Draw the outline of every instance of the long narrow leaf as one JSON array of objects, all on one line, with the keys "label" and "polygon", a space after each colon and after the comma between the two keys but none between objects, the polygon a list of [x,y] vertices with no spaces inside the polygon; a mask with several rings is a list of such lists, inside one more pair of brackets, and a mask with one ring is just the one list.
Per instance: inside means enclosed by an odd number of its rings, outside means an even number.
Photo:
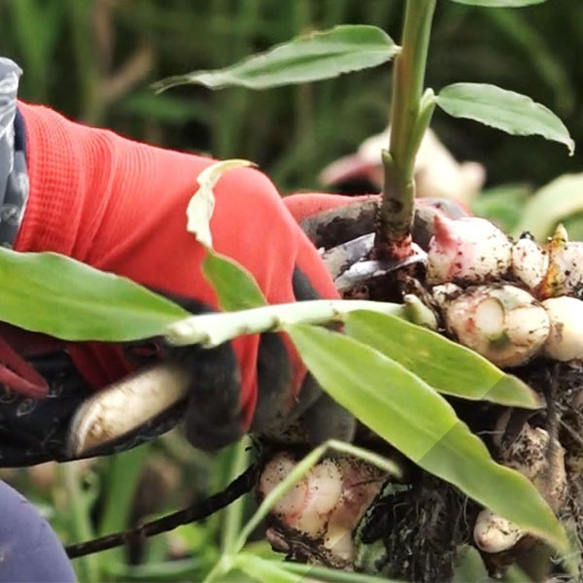
[{"label": "long narrow leaf", "polygon": [[18,253],[0,247],[0,320],[27,330],[44,333],[61,339],[75,341],[129,341],[163,334],[169,324],[190,315],[187,311],[170,301],[127,279],[103,272],[67,257],[52,253]]},{"label": "long narrow leaf", "polygon": [[366,311],[358,311],[347,314],[345,318],[346,333],[353,338],[372,347],[400,364],[421,378],[439,392],[467,399],[491,401],[502,405],[536,409],[542,405],[536,393],[518,378],[504,373],[480,355],[429,330],[412,324],[399,318]]},{"label": "long narrow leaf", "polygon": [[292,573],[296,573],[303,576],[301,580],[304,583],[311,581],[337,583],[403,583],[395,580],[390,580],[383,576],[376,576],[363,574],[350,571],[345,571],[312,565],[286,561],[281,565],[285,570]]},{"label": "long narrow leaf", "polygon": [[471,119],[514,135],[540,135],[549,140],[557,141],[566,145],[571,155],[574,153],[575,145],[562,121],[553,113],[541,104],[536,103],[528,97],[487,84],[463,83],[458,83],[444,87],[436,98],[437,105],[451,116]]},{"label": "long narrow leaf", "polygon": [[361,421],[425,470],[453,484],[470,497],[521,527],[546,540],[558,548],[568,549],[568,542],[564,530],[536,488],[523,476],[494,462],[484,444],[457,417],[450,405],[425,382],[377,351],[352,339],[325,329],[300,325],[290,325],[287,330],[309,369],[327,392]]},{"label": "long narrow leaf", "polygon": [[386,33],[377,27],[365,25],[343,25],[329,30],[299,37],[288,43],[280,45],[263,54],[257,55],[227,68],[210,71],[196,71],[189,74],[167,78],[154,85],[157,90],[164,90],[174,86],[186,84],[201,84],[212,89],[217,89],[236,86],[254,89],[267,89],[287,85],[304,83],[337,77],[342,74],[374,67],[391,60],[398,53],[399,48]]},{"label": "long narrow leaf", "polygon": [[235,560],[235,565],[250,577],[252,581],[257,581],[263,583],[300,583],[305,578],[301,575],[291,573],[283,568],[283,564],[272,560],[268,560],[249,553],[240,553]]},{"label": "long narrow leaf", "polygon": [[223,310],[232,311],[250,309],[267,305],[267,301],[257,283],[251,274],[239,264],[225,256],[209,249],[202,266],[203,274],[212,286],[216,294],[220,305]]}]

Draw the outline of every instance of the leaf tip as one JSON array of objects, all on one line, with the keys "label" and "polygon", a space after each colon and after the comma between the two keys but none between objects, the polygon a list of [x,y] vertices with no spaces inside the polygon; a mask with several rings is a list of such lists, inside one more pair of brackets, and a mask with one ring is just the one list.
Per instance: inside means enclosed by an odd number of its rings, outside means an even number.
[{"label": "leaf tip", "polygon": [[168,77],[163,79],[162,79],[155,82],[150,85],[151,90],[153,91],[155,95],[159,95],[169,89],[178,85],[179,84],[178,80],[174,77]]}]

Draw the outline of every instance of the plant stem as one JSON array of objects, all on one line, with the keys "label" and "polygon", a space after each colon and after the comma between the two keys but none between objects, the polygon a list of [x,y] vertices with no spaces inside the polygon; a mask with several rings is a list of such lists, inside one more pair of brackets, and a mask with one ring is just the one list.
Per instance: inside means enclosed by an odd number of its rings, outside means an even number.
[{"label": "plant stem", "polygon": [[414,166],[415,158],[425,130],[429,123],[434,104],[432,100],[422,106],[423,90],[431,26],[437,0],[407,0],[401,52],[396,57],[394,68],[393,92],[390,121],[391,131],[389,150],[383,152],[384,176],[384,191],[375,241],[375,255],[380,258],[393,259],[400,259],[411,254],[411,230],[413,221],[415,189],[414,178]]},{"label": "plant stem", "polygon": [[404,317],[403,306],[396,304],[363,300],[312,300],[287,304],[273,305],[227,313],[212,313],[193,316],[179,320],[167,328],[166,338],[171,344],[178,345],[201,344],[207,348],[217,346],[240,335],[282,330],[285,326],[295,324],[319,324],[342,321],[345,315],[356,310],[369,310],[397,317]]},{"label": "plant stem", "polygon": [[[235,547],[235,543],[241,529],[245,508],[245,498],[241,497],[230,505],[225,509],[221,540],[221,546],[223,554],[229,555],[233,554]],[[232,482],[236,477],[244,472],[245,468],[249,466],[250,458],[249,449],[250,443],[248,438],[243,438],[234,448],[234,455],[229,482]]]}]

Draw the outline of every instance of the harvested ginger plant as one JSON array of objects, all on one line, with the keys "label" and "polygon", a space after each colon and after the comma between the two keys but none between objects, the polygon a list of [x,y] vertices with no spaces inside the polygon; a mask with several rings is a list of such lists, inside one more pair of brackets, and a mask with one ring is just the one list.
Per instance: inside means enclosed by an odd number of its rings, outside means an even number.
[{"label": "harvested ginger plant", "polygon": [[[426,263],[384,274],[359,285],[359,296],[392,301],[399,294],[410,302],[412,293],[435,315],[433,328],[520,378],[539,394],[545,406],[535,411],[450,399],[460,418],[480,436],[497,462],[514,469],[531,481],[578,542],[578,553],[583,539],[582,491],[583,451],[583,302],[578,296],[583,290],[583,243],[569,241],[562,226],[545,245],[539,245],[527,234],[514,242],[485,219],[466,217],[454,221],[436,213],[429,243],[424,245],[427,255]],[[478,549],[491,576],[500,576],[515,562],[538,581],[541,576],[533,556],[552,553],[544,545],[509,521],[481,507],[448,484],[405,461],[406,476],[401,483],[384,479],[364,463],[337,458],[322,462],[274,510],[270,535],[273,546],[298,559],[410,581],[446,581],[452,578],[461,550],[469,545]],[[262,494],[270,490],[270,483],[295,462],[289,454],[282,454],[265,469],[261,484]],[[347,507],[347,482],[362,484],[358,507]],[[569,578],[559,561],[546,561],[547,575]],[[376,440],[363,430],[359,442],[374,450]],[[337,516],[342,515],[343,528],[339,528]]]}]

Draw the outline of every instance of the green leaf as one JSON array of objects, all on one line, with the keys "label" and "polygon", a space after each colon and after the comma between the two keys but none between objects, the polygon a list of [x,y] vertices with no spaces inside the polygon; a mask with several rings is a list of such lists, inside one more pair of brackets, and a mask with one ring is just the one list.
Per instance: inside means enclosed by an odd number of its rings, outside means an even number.
[{"label": "green leaf", "polygon": [[540,4],[547,0],[451,0],[454,2],[461,4],[484,7],[501,7],[514,8]]},{"label": "green leaf", "polygon": [[258,581],[264,583],[301,583],[304,577],[286,571],[281,563],[271,560],[267,560],[257,556],[246,553],[242,553],[235,557],[236,566],[250,577],[252,581]]},{"label": "green leaf", "polygon": [[467,495],[497,513],[561,549],[568,549],[568,542],[563,528],[536,488],[523,476],[494,462],[484,444],[457,417],[450,405],[426,383],[397,363],[371,348],[343,335],[321,328],[293,324],[286,329],[310,371],[329,394],[362,422],[425,470],[455,485]]},{"label": "green leaf", "polygon": [[385,576],[374,576],[352,571],[347,571],[317,566],[310,564],[297,563],[290,561],[284,561],[281,566],[287,571],[295,574],[302,575],[301,583],[315,582],[322,583],[326,582],[343,583],[404,583],[391,579],[389,579]]},{"label": "green leaf", "polygon": [[259,286],[251,274],[242,266],[232,259],[213,250],[212,236],[210,224],[215,206],[215,199],[214,188],[224,173],[232,169],[253,166],[251,161],[237,159],[231,159],[214,163],[201,172],[197,180],[199,187],[190,200],[187,209],[187,231],[195,236],[197,241],[207,248],[207,255],[202,266],[203,274],[213,288],[217,296],[219,303],[223,310],[231,311],[249,309],[265,305],[267,302]]},{"label": "green leaf", "polygon": [[549,140],[557,141],[566,145],[571,155],[574,153],[575,145],[567,129],[559,118],[547,108],[526,96],[502,89],[493,85],[468,83],[458,83],[444,87],[436,98],[437,105],[450,115],[454,117],[471,119],[507,132],[514,135],[540,135]]},{"label": "green leaf", "polygon": [[345,316],[345,330],[348,335],[362,343],[368,345],[402,365],[430,385],[439,392],[471,400],[485,400],[508,406],[538,409],[542,405],[536,393],[518,378],[504,373],[487,360],[473,351],[453,342],[434,332],[398,318],[367,311],[354,311]]},{"label": "green leaf", "polygon": [[528,203],[522,210],[521,221],[514,230],[514,234],[518,235],[525,231],[529,231],[535,238],[542,242],[553,233],[556,225],[568,217],[583,212],[583,174],[576,174],[563,176],[553,181],[533,194]]},{"label": "green leaf", "polygon": [[64,256],[53,253],[18,253],[0,247],[0,320],[27,330],[44,333],[60,339],[74,341],[130,341],[163,334],[170,324],[191,314],[170,301],[127,279],[103,272]]},{"label": "green leaf", "polygon": [[[573,111],[577,97],[576,80],[571,74],[564,55],[557,51],[551,34],[537,23],[535,18],[528,18],[519,10],[487,10],[482,12],[481,16],[484,28],[493,25],[492,31],[499,43],[506,46],[514,54],[514,63],[521,63],[525,70],[529,69],[536,72],[535,87],[539,87],[539,93],[549,94],[548,98],[563,115],[568,115]],[[551,26],[550,30],[555,31],[557,27]],[[507,59],[501,55],[503,62]],[[512,44],[506,45],[507,41]],[[529,87],[533,86],[532,82]]]},{"label": "green leaf", "polygon": [[212,89],[218,89],[235,86],[246,87],[252,89],[267,89],[287,85],[304,83],[337,77],[342,74],[374,67],[391,60],[398,53],[399,48],[386,33],[377,27],[365,25],[343,25],[324,31],[298,37],[290,42],[277,46],[269,51],[252,57],[230,67],[209,71],[196,71],[189,74],[167,78],[155,84],[155,90],[164,90],[174,86],[186,84],[201,84]]},{"label": "green leaf", "polygon": [[459,554],[452,583],[465,583],[469,582],[484,583],[494,583],[495,580],[489,578],[484,563],[478,550],[468,545],[464,545]]},{"label": "green leaf", "polygon": [[267,301],[252,274],[234,260],[224,255],[209,250],[202,266],[203,274],[212,286],[217,296],[221,308],[226,311],[233,311],[249,309],[267,305]]}]

